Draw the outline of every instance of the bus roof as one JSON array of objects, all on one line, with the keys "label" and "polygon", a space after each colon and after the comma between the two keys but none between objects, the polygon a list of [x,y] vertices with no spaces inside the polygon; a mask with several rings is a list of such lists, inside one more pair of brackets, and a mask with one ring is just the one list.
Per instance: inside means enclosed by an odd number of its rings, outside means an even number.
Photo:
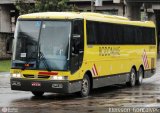
[{"label": "bus roof", "polygon": [[18,18],[21,19],[66,19],[64,20],[70,19],[74,19],[78,18],[94,21],[106,22],[110,23],[121,24],[131,25],[149,27],[155,27],[155,24],[153,22],[149,21],[143,21],[145,22],[139,21],[130,21],[128,18],[120,16],[110,15],[97,13],[87,12],[81,12],[83,13],[77,12],[43,12],[39,13],[34,13],[22,15]]},{"label": "bus roof", "polygon": [[79,18],[83,18],[82,14],[81,16],[80,13],[76,12],[42,12],[40,13],[34,13],[23,15],[22,15],[18,18],[27,19],[72,19]]}]

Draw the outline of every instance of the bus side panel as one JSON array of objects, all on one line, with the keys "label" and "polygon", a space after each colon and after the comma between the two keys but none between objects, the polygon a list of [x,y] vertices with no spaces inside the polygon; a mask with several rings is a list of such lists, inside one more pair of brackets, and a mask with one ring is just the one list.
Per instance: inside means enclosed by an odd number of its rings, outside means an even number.
[{"label": "bus side panel", "polygon": [[[153,74],[151,70],[155,68],[155,60],[151,63],[151,59],[155,59],[156,53],[155,48],[157,46],[151,47],[154,49],[150,50],[149,51],[149,46],[132,45],[126,46],[122,45],[118,46],[103,46],[103,48],[119,48],[119,54],[115,54],[115,53],[114,51],[110,51],[110,53],[114,53],[114,54],[110,54],[106,53],[108,52],[108,49],[106,51],[105,49],[100,51],[99,48],[102,46],[96,45],[89,45],[87,49],[86,47],[85,57],[85,61],[86,61],[88,65],[85,67],[91,70],[93,78],[93,86],[94,88],[101,87],[114,84],[119,84],[127,82],[129,79],[129,74],[132,67],[135,66],[137,72],[141,65],[143,66],[144,65],[143,58],[144,51],[147,56],[147,61],[149,65],[149,67],[147,68],[145,68],[145,78],[148,77],[152,76]],[[103,53],[98,53],[100,52],[105,52]]]}]

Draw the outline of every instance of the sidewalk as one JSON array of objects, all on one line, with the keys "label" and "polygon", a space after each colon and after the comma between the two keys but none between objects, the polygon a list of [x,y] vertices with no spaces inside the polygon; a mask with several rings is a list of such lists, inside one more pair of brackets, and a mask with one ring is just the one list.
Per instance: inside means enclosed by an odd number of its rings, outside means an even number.
[{"label": "sidewalk", "polygon": [[9,77],[10,76],[10,72],[0,72],[0,77]]}]

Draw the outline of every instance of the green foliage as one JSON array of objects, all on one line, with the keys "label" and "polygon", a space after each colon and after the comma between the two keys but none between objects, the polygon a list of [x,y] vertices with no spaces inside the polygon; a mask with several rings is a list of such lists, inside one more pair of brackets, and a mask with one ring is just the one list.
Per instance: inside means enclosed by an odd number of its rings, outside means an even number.
[{"label": "green foliage", "polygon": [[34,4],[32,4],[28,2],[26,1],[28,0],[16,0],[16,1],[15,5],[17,10],[19,11],[20,15],[23,14],[31,13],[34,12]]},{"label": "green foliage", "polygon": [[0,72],[8,72],[10,70],[11,66],[11,60],[0,60]]},{"label": "green foliage", "polygon": [[70,0],[35,0],[35,4],[28,3],[27,0],[17,0],[15,5],[18,10],[19,10],[20,14],[23,14],[35,12],[41,12],[56,11],[78,11],[78,8],[75,6],[67,5],[67,2]]}]

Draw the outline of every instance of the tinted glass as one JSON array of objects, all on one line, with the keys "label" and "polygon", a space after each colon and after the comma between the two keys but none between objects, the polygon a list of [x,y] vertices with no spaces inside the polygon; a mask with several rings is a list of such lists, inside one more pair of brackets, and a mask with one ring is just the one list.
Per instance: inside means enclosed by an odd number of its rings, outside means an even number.
[{"label": "tinted glass", "polygon": [[101,22],[87,21],[87,44],[155,44],[155,29],[153,28],[143,27],[127,25],[116,24],[108,23]]}]

